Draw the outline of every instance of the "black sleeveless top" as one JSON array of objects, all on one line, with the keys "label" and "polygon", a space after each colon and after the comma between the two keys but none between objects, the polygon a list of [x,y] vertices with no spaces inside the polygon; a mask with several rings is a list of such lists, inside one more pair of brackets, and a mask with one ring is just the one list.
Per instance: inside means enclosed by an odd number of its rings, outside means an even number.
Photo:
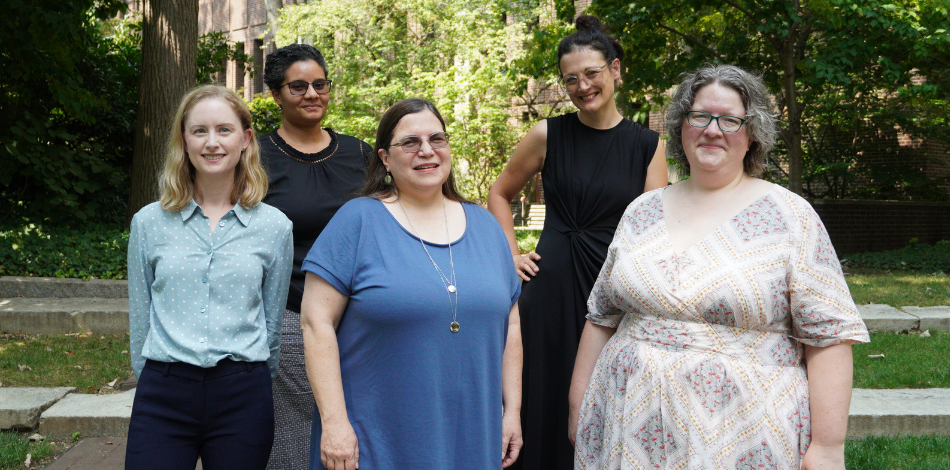
[{"label": "black sleeveless top", "polygon": [[522,421],[525,444],[519,459],[525,469],[573,469],[573,449],[567,437],[568,392],[578,344],[585,323],[587,299],[606,257],[607,250],[626,207],[643,192],[648,168],[659,143],[659,134],[627,119],[607,131],[583,125],[575,113],[547,119],[547,152],[541,173],[546,207],[544,227],[536,251],[541,257],[538,276],[525,283],[519,303],[523,336],[524,364]]}]

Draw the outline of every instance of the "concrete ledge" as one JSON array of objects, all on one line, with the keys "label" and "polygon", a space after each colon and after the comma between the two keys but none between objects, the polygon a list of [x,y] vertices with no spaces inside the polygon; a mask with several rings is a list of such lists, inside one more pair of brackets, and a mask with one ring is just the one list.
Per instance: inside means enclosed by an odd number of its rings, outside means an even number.
[{"label": "concrete ledge", "polygon": [[115,298],[60,299],[6,298],[0,300],[0,332],[35,334],[57,334],[78,331],[91,331],[102,334],[124,334],[128,332],[128,300]]},{"label": "concrete ledge", "polygon": [[950,435],[950,389],[906,389],[884,390],[854,389],[849,412],[848,439],[862,439],[868,436],[934,435]]},{"label": "concrete ledge", "polygon": [[0,280],[0,298],[24,297],[29,298],[73,298],[78,297],[101,298],[127,298],[127,280],[108,280],[94,279],[86,280],[67,278],[27,277],[2,276]]},{"label": "concrete ledge", "polygon": [[42,412],[46,410],[73,390],[73,387],[44,388],[18,387],[0,388],[0,430],[15,429],[22,430],[36,428]]},{"label": "concrete ledge", "polygon": [[38,432],[45,435],[52,434],[58,437],[68,437],[78,431],[82,437],[126,437],[128,430],[135,390],[109,395],[98,395],[70,394],[48,409],[41,415]]},{"label": "concrete ledge", "polygon": [[857,308],[869,331],[889,331],[896,332],[917,329],[920,325],[920,321],[918,317],[888,305],[882,304],[868,304],[864,305],[858,305]]},{"label": "concrete ledge", "polygon": [[950,307],[946,306],[927,307],[905,306],[900,309],[919,318],[920,322],[920,330],[936,330],[950,332]]}]

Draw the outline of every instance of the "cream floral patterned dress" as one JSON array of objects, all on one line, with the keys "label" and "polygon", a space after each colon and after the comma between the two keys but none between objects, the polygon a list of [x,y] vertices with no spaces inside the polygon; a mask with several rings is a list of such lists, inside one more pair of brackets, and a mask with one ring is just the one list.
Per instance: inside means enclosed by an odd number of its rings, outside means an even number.
[{"label": "cream floral patterned dress", "polygon": [[803,359],[803,344],[821,347],[848,341],[868,342],[869,336],[851,298],[841,268],[824,226],[807,201],[775,185],[764,195],[680,255],[673,252],[663,214],[663,188],[644,194],[628,207],[608,251],[607,259],[590,296],[588,317],[593,323],[618,329],[600,355],[582,404],[576,440],[575,468],[580,469],[797,469],[811,440],[807,382]]}]

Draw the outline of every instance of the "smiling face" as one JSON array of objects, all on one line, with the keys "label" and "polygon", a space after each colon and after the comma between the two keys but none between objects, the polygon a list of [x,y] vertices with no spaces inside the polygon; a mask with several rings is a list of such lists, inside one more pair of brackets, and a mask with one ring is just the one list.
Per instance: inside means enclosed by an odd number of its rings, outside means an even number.
[{"label": "smiling face", "polygon": [[[292,95],[288,86],[283,86],[277,90],[272,90],[272,95],[282,110],[284,120],[298,127],[306,127],[320,124],[325,115],[330,98],[330,94],[318,94],[311,85],[303,95]],[[314,60],[305,60],[296,62],[286,69],[283,85],[298,80],[311,83],[319,79],[326,80],[326,74],[323,68]]]},{"label": "smiling face", "polygon": [[236,166],[241,158],[241,153],[248,145],[252,136],[251,129],[243,129],[239,117],[228,102],[221,98],[212,97],[198,101],[189,112],[184,123],[184,135],[185,147],[189,160],[195,169],[198,182],[210,178],[228,178],[232,182]]},{"label": "smiling face", "polygon": [[434,190],[440,190],[448,178],[451,171],[451,154],[449,146],[433,149],[428,141],[433,134],[441,133],[445,131],[438,117],[428,110],[406,115],[400,119],[393,132],[393,136],[388,145],[401,143],[409,137],[415,136],[425,141],[418,152],[405,152],[402,146],[392,146],[387,149],[379,149],[379,155],[388,172],[392,174],[393,182],[400,191],[426,192]]},{"label": "smiling face", "polygon": [[[684,118],[682,130],[682,143],[691,171],[723,172],[740,174],[744,171],[743,160],[751,145],[747,126],[742,126],[739,131],[732,133],[723,133],[714,120],[705,128],[692,127]],[[712,83],[703,87],[698,91],[690,109],[696,111],[702,111],[715,116],[729,115],[744,118],[747,113],[739,93],[731,88]]]},{"label": "smiling face", "polygon": [[[579,78],[577,89],[569,95],[574,105],[583,112],[596,112],[613,101],[615,81],[620,75],[620,64],[618,59],[609,64],[602,53],[591,48],[583,47],[563,55],[559,63],[562,78],[573,76]],[[595,81],[599,80],[599,84],[592,85],[586,80],[588,72],[604,67]]]}]

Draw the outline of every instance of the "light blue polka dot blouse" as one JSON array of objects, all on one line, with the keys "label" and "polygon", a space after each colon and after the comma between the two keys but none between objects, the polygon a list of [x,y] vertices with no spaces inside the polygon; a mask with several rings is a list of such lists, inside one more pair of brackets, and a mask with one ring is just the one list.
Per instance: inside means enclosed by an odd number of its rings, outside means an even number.
[{"label": "light blue polka dot blouse", "polygon": [[266,361],[273,376],[277,372],[281,325],[293,260],[292,224],[279,210],[262,203],[249,210],[237,205],[220,219],[212,236],[210,229],[210,220],[192,200],[181,212],[164,211],[157,202],[142,208],[132,219],[128,249],[128,270],[130,350],[133,371],[138,378],[147,359],[163,362],[182,362],[202,367],[211,367],[224,358],[240,361]]}]

